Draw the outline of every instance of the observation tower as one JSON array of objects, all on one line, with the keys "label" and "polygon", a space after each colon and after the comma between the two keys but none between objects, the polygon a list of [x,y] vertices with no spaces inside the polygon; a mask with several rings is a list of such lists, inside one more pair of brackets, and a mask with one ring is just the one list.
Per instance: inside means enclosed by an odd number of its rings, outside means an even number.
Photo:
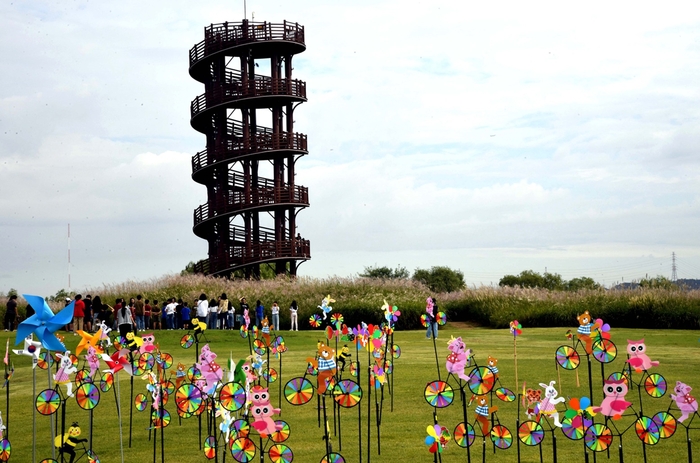
[{"label": "observation tower", "polygon": [[192,157],[192,179],[207,187],[207,202],[195,209],[193,232],[208,242],[208,259],[198,262],[194,269],[198,273],[230,277],[238,270],[247,278],[259,278],[261,264],[273,266],[276,274],[296,275],[298,264],[310,258],[310,244],[297,230],[296,216],[301,209],[309,206],[308,189],[295,182],[295,162],[307,152],[307,136],[294,131],[294,109],[306,100],[306,83],[292,78],[293,56],[305,50],[304,26],[289,22],[276,23],[244,21],[237,23],[212,24],[204,29],[204,39],[189,51],[189,75],[203,84],[205,92],[191,102],[191,126],[206,136],[206,148]]}]

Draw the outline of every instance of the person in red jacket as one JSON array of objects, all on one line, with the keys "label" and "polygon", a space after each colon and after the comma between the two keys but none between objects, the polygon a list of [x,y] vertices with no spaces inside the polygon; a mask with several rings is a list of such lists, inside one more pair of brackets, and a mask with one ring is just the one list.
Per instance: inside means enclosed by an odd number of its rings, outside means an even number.
[{"label": "person in red jacket", "polygon": [[81,330],[82,332],[83,327],[85,304],[82,299],[82,295],[78,293],[75,297],[74,312],[74,318],[75,326],[74,335],[77,335],[76,331]]}]

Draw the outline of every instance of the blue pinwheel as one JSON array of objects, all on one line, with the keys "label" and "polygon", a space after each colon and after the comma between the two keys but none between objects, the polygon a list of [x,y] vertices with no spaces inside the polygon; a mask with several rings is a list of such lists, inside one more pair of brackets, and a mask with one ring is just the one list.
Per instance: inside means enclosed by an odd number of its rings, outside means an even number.
[{"label": "blue pinwheel", "polygon": [[22,295],[29,304],[35,309],[36,313],[19,324],[17,331],[16,344],[22,342],[29,334],[34,333],[36,339],[42,343],[43,347],[49,350],[56,351],[65,352],[66,348],[63,344],[54,334],[58,329],[71,322],[73,315],[73,310],[74,302],[72,302],[57,314],[53,313],[44,299],[40,296],[28,295]]}]

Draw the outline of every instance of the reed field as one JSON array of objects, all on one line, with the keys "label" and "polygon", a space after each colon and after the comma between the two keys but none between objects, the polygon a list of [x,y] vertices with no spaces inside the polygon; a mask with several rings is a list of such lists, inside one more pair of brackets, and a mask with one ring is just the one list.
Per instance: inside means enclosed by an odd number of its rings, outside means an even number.
[{"label": "reed field", "polygon": [[[210,299],[226,293],[230,301],[237,307],[237,300],[245,296],[252,309],[259,298],[268,310],[273,301],[278,301],[281,308],[280,315],[283,325],[289,322],[289,305],[293,299],[299,303],[299,319],[303,320],[315,312],[323,297],[330,294],[344,315],[348,326],[362,322],[379,323],[381,319],[380,307],[385,299],[403,312],[397,329],[417,329],[421,327],[420,316],[424,311],[426,297],[432,296],[437,298],[440,309],[446,312],[449,320],[471,322],[487,327],[506,328],[511,320],[518,319],[527,327],[569,326],[576,315],[587,310],[597,318],[601,318],[614,327],[645,328],[700,329],[700,292],[662,289],[558,291],[505,287],[480,287],[442,294],[431,294],[427,287],[410,279],[387,280],[335,277],[320,279],[309,278],[265,280],[261,281],[227,280],[196,275],[172,275],[145,281],[133,281],[81,289],[82,294],[100,295],[103,302],[112,305],[117,297],[129,298],[141,294],[146,298],[162,302],[170,297],[181,298],[191,304],[204,292]],[[4,315],[6,299],[0,298],[0,316]],[[54,309],[60,308],[64,304],[56,302]]]}]

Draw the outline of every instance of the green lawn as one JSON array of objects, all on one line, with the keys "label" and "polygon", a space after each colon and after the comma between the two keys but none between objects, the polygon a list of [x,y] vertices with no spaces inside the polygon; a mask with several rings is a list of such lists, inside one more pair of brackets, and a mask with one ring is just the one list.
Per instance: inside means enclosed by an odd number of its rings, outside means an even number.
[{"label": "green lawn", "polygon": [[[397,331],[393,341],[401,347],[402,355],[395,363],[393,410],[388,389],[384,394],[381,434],[381,455],[376,454],[378,449],[374,390],[371,400],[367,397],[366,372],[363,373],[362,432],[363,461],[367,461],[367,407],[372,411],[369,443],[372,462],[433,461],[424,443],[427,426],[433,424],[433,408],[422,398],[426,383],[438,379],[433,345],[421,331]],[[525,329],[517,341],[519,387],[515,385],[512,337],[507,329],[499,330],[448,326],[441,329],[437,344],[440,367],[444,378],[444,360],[447,354],[446,342],[451,335],[462,336],[480,364],[490,355],[499,359],[500,376],[503,385],[517,392],[525,380],[530,388],[557,379],[554,356],[557,347],[566,343],[565,328]],[[612,339],[622,351],[614,362],[605,366],[605,375],[623,369],[627,340],[645,338],[650,357],[662,363],[651,371],[664,375],[671,389],[679,379],[693,386],[700,384],[700,356],[697,331],[637,330],[612,328]],[[32,372],[29,358],[12,355],[16,371],[11,383],[9,422],[6,407],[1,406],[12,446],[11,462],[29,462],[32,454]],[[318,425],[317,402],[315,398],[304,406],[292,406],[283,399],[281,417],[291,425],[291,436],[286,443],[293,451],[297,462],[318,462],[324,454],[323,431]],[[153,461],[153,446],[149,439],[149,413],[133,411],[132,448],[128,448],[130,380],[124,372],[119,375],[125,462]],[[93,447],[103,462],[120,462],[120,437],[114,391],[103,394],[94,412]],[[180,421],[175,417],[165,431],[165,461],[208,461],[199,449],[199,421],[195,418]],[[314,356],[317,340],[324,339],[322,331],[282,332],[289,350],[283,355],[282,382],[304,374],[307,357]],[[348,462],[358,462],[358,408],[341,410],[341,436],[332,436],[333,449],[340,451]],[[648,462],[687,461],[686,430],[680,427],[674,436],[646,449]],[[223,368],[229,355],[238,360],[248,354],[248,343],[235,332],[207,332],[212,350],[218,353]],[[576,388],[576,372],[560,370],[561,384],[557,384],[560,395],[567,397],[588,396],[588,370],[585,359],[578,371],[581,386]],[[171,353],[177,361],[192,365],[195,358],[194,347],[186,351],[178,344],[183,332],[156,331],[156,338],[162,350]],[[569,440],[557,428],[555,432],[558,461],[584,461],[583,442]],[[50,418],[37,414],[37,460],[51,456]],[[457,393],[451,406],[437,411],[438,422],[451,430],[462,420],[462,408]],[[622,437],[625,462],[642,461],[642,446],[632,427]],[[516,435],[517,402],[505,403],[494,397],[493,404],[499,407],[497,418]],[[74,400],[68,400],[65,423],[80,422],[84,438],[88,436],[89,412],[80,409]],[[495,450],[487,439],[486,461],[518,462],[516,443],[508,450]],[[667,409],[671,403],[668,392],[663,398],[653,399],[641,392],[645,416]],[[594,404],[599,404],[602,397],[601,366],[595,359],[592,363]],[[451,441],[442,455],[443,461],[467,461],[467,452]],[[540,461],[539,448],[520,445],[521,462]],[[552,432],[547,432],[542,449],[544,461],[552,461]],[[482,460],[482,441],[479,435],[470,450],[472,461]],[[37,392],[47,387],[47,372],[37,369]],[[626,396],[635,408],[640,408],[636,387]],[[145,391],[145,380],[134,378],[134,394]],[[624,417],[614,424],[621,430],[633,423],[634,418]],[[278,402],[280,382],[270,385],[274,405]],[[616,437],[609,457],[618,462],[618,441]],[[79,338],[68,335],[65,343],[73,351]],[[331,402],[327,400],[331,432],[334,428]],[[172,400],[165,407],[176,417],[175,404]],[[207,437],[206,421],[202,419],[202,438]],[[690,438],[696,440],[700,431],[691,429]],[[597,459],[608,459],[607,452],[596,454]],[[468,419],[473,422],[473,404],[468,411]],[[366,366],[367,354],[361,352],[360,358]],[[694,445],[693,451],[700,456],[700,446]],[[279,370],[278,360],[272,360],[272,366]],[[0,340],[4,341],[10,333],[1,333]],[[226,461],[234,461],[228,453]],[[526,419],[522,411],[520,421]]]}]

